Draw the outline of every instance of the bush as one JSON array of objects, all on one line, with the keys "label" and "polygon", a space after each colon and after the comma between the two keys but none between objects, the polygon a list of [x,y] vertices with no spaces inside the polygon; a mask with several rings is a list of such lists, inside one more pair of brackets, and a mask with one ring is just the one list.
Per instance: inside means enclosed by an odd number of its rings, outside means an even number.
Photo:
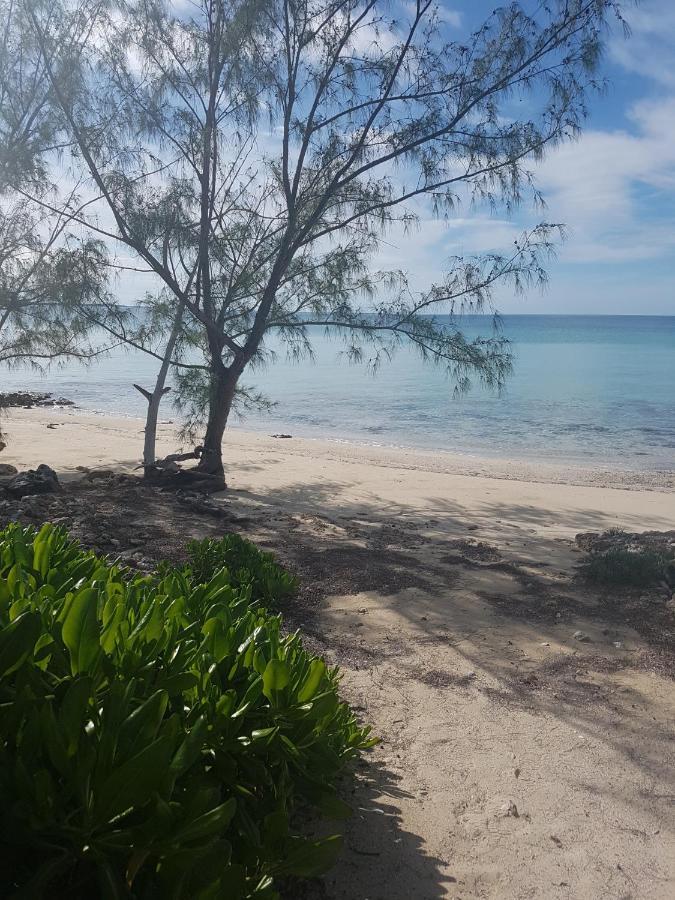
[{"label": "bush", "polygon": [[260,551],[255,545],[236,534],[230,534],[219,540],[191,541],[188,546],[189,564],[188,570],[197,582],[209,581],[223,566],[228,568],[232,585],[236,587],[251,587],[252,599],[269,603],[280,600],[294,593],[299,585],[299,580],[277,564],[272,554]]},{"label": "bush", "polygon": [[593,552],[580,566],[580,573],[587,581],[614,586],[639,587],[646,587],[665,578],[670,561],[667,555],[658,551],[641,548],[631,550],[624,547],[614,547],[603,551]]},{"label": "bush", "polygon": [[[228,568],[164,570],[152,576],[140,576],[111,565],[70,541],[64,531],[46,524],[38,533],[12,525],[0,534],[0,756],[2,897],[33,898],[272,898],[276,876],[317,874],[331,863],[340,847],[338,838],[309,841],[294,833],[293,813],[307,803],[332,816],[347,812],[334,793],[335,778],[345,762],[373,743],[338,696],[338,672],[304,650],[297,634],[282,635],[280,621],[252,599],[270,589],[258,576],[266,564],[233,577]],[[216,547],[211,543],[191,548],[194,561],[215,560]],[[248,544],[246,559],[257,556]]]}]

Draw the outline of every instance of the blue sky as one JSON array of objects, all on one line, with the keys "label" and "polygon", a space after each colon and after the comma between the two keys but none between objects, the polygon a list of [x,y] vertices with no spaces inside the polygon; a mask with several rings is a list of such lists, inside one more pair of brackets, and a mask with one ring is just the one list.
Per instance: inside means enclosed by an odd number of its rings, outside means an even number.
[{"label": "blue sky", "polygon": [[[497,297],[500,312],[532,313],[675,314],[675,0],[643,0],[638,7],[626,2],[626,16],[633,34],[627,41],[618,28],[610,35],[602,71],[610,81],[606,94],[593,98],[585,131],[579,141],[554,150],[537,170],[537,180],[548,204],[543,218],[568,225],[568,238],[549,267],[550,282],[547,290],[515,298],[506,290]],[[467,212],[444,229],[438,223],[426,222],[405,245],[412,269],[428,274],[442,254],[503,248],[522,227],[540,220],[543,214],[523,207],[513,222],[479,211]],[[457,0],[448,4],[458,34],[494,9],[494,0]]]},{"label": "blue sky", "polygon": [[[453,255],[510,251],[514,238],[543,219],[567,225],[568,239],[558,248],[558,257],[548,265],[549,285],[544,292],[535,290],[524,296],[515,296],[508,288],[497,292],[496,303],[501,313],[648,314],[675,315],[675,0],[624,0],[626,17],[633,34],[628,40],[618,26],[609,36],[602,71],[609,80],[607,92],[590,100],[590,115],[581,139],[553,150],[534,171],[548,207],[543,212],[523,206],[513,219],[481,209],[460,208],[450,222],[437,221],[421,210],[420,227],[411,233],[391,233],[373,265],[377,267],[406,268],[412,284],[422,290],[443,273],[443,262]],[[459,40],[487,18],[498,3],[493,0],[445,0],[443,19],[452,36]],[[150,286],[142,277],[130,275],[121,278],[117,287],[123,302],[132,302]]]}]

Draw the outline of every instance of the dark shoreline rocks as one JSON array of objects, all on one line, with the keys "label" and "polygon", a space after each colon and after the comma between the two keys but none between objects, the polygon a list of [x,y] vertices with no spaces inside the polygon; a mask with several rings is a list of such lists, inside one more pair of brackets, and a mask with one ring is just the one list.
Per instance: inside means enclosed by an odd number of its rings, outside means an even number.
[{"label": "dark shoreline rocks", "polygon": [[49,493],[53,493],[59,490],[60,486],[57,474],[52,468],[45,464],[41,464],[34,470],[28,470],[15,475],[4,486],[5,491],[10,497],[21,498],[27,495],[33,495]]},{"label": "dark shoreline rocks", "polygon": [[55,397],[50,393],[26,391],[13,391],[15,392],[0,393],[0,408],[33,408],[64,407],[64,406],[75,407],[74,401],[61,397]]}]

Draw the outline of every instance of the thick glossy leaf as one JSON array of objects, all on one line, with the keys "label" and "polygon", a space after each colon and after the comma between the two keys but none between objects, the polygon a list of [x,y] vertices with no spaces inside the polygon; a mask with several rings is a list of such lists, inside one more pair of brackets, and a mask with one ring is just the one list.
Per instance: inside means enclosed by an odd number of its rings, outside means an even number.
[{"label": "thick glossy leaf", "polygon": [[157,691],[128,716],[122,724],[119,732],[118,747],[118,756],[125,757],[136,748],[149,744],[156,736],[165,714],[168,701],[168,693],[163,690]]},{"label": "thick glossy leaf", "polygon": [[92,693],[93,686],[90,678],[86,676],[77,679],[71,683],[62,701],[59,717],[60,728],[66,742],[67,752],[71,755],[76,751],[84,726]]},{"label": "thick glossy leaf", "polygon": [[207,723],[205,717],[201,716],[188,732],[184,740],[178,749],[171,763],[171,770],[175,775],[179,775],[188,770],[200,756],[205,743],[207,732]]},{"label": "thick glossy leaf", "polygon": [[77,593],[73,598],[66,617],[62,625],[62,638],[70,653],[71,669],[74,675],[81,673],[88,672],[95,662],[101,651],[99,640],[100,632],[97,614],[97,604],[98,592],[91,588],[85,588]]},{"label": "thick glossy leaf", "polygon": [[31,654],[41,633],[42,627],[42,620],[40,614],[36,612],[25,612],[16,618],[0,631],[0,677],[4,677],[19,668]]},{"label": "thick glossy leaf", "polygon": [[304,703],[312,699],[318,691],[326,671],[325,663],[320,659],[315,659],[310,662],[309,673],[301,689],[298,694],[298,699],[300,703]]},{"label": "thick glossy leaf", "polygon": [[95,797],[94,819],[98,823],[107,822],[111,819],[132,808],[137,809],[143,806],[160,787],[166,777],[166,773],[173,753],[174,739],[162,736],[113,771],[100,788]]},{"label": "thick glossy leaf", "polygon": [[263,692],[270,700],[279,691],[284,689],[288,684],[290,679],[288,666],[283,660],[273,659],[267,665],[263,677]]},{"label": "thick glossy leaf", "polygon": [[189,843],[203,840],[217,834],[221,834],[226,829],[233,817],[236,809],[236,799],[231,797],[228,801],[200,816],[182,828],[173,836],[173,840],[179,843]]}]

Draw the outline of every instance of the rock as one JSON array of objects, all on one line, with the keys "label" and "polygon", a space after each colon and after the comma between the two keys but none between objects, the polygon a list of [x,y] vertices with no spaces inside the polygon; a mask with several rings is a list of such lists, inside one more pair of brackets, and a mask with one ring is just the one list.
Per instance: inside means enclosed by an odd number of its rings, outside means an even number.
[{"label": "rock", "polygon": [[291,439],[292,435],[290,434],[282,433],[279,433],[271,435],[271,437],[279,439]]},{"label": "rock", "polygon": [[17,392],[3,393],[0,394],[0,406],[5,408],[16,407],[31,408],[35,406],[44,407],[69,406],[75,406],[74,402],[65,398],[54,398],[50,393],[18,391]]},{"label": "rock", "polygon": [[509,802],[502,805],[499,810],[499,815],[504,817],[508,817],[519,818],[520,816],[519,812],[516,805],[513,801],[509,801]]},{"label": "rock", "polygon": [[28,495],[40,494],[53,492],[59,489],[59,481],[55,471],[45,464],[41,464],[36,470],[30,470],[16,475],[5,485],[7,493],[14,497],[19,498]]},{"label": "rock", "polygon": [[17,468],[10,464],[3,463],[5,464],[0,464],[0,476],[9,476],[18,474]]},{"label": "rock", "polygon": [[581,642],[590,642],[591,640],[589,636],[584,631],[578,630],[573,633],[573,638]]}]

